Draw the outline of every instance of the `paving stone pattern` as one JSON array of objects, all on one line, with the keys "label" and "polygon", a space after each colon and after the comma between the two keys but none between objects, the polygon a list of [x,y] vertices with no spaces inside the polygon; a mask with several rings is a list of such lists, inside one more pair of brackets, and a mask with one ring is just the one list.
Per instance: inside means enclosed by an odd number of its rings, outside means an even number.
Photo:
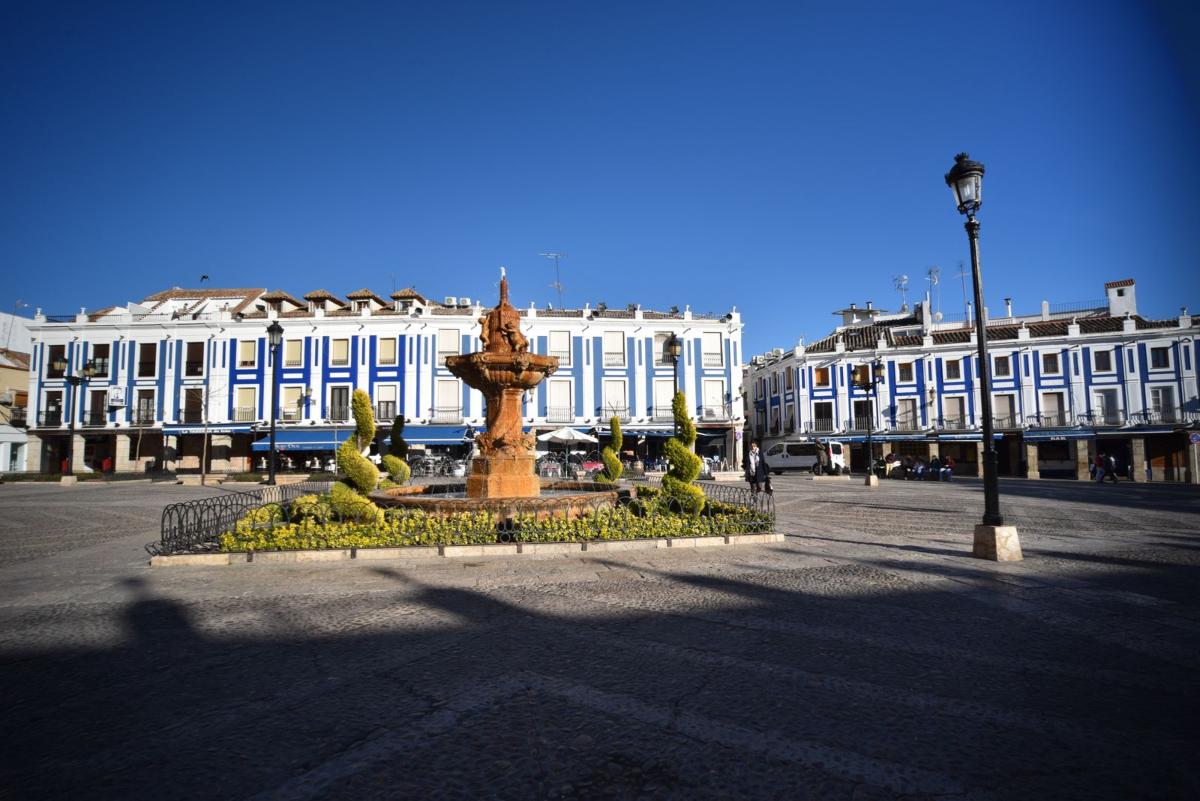
[{"label": "paving stone pattern", "polygon": [[983,507],[979,483],[884,483],[878,490],[785,477],[775,481],[783,543],[769,546],[534,558],[148,569],[141,545],[153,536],[162,504],[220,490],[139,485],[98,487],[0,486],[0,705],[8,734],[0,778],[0,797],[119,799],[349,799],[406,798],[559,799],[1180,799],[1200,797],[1197,767],[1200,647],[1200,494],[1183,487],[1005,481],[1003,511],[1020,528],[1026,561],[999,565],[970,559],[971,528]]}]

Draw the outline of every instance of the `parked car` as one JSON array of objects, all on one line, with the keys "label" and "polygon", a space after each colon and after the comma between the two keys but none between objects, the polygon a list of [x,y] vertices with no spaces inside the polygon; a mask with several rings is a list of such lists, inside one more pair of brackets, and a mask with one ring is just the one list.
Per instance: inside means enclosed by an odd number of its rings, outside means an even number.
[{"label": "parked car", "polygon": [[[787,471],[810,471],[815,475],[820,475],[823,471],[836,476],[848,471],[845,459],[846,455],[843,443],[820,441],[812,442],[781,442],[771,445],[766,451],[766,461],[774,475],[781,475]],[[825,455],[825,464],[822,468],[819,454],[823,450]]]}]

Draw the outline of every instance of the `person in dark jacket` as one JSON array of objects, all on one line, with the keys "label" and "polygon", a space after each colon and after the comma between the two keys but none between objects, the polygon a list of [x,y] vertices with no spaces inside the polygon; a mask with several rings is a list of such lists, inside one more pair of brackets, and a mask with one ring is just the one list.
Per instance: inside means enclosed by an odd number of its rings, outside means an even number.
[{"label": "person in dark jacket", "polygon": [[769,475],[769,468],[757,442],[751,442],[750,448],[745,454],[743,460],[743,466],[745,477],[754,493],[758,493],[761,489],[765,489],[768,493],[772,492]]}]

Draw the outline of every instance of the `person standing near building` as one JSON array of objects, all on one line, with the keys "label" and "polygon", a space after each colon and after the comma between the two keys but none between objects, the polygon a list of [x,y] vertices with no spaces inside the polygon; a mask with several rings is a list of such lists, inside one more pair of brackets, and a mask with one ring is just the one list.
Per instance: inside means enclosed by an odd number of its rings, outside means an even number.
[{"label": "person standing near building", "polygon": [[770,486],[768,466],[762,453],[757,441],[751,443],[750,447],[744,456],[743,465],[746,480],[749,482],[752,492],[756,494],[763,488],[770,492]]},{"label": "person standing near building", "polygon": [[1110,478],[1113,484],[1118,483],[1116,458],[1110,453],[1105,456],[1104,467],[1104,471],[1105,477]]},{"label": "person standing near building", "polygon": [[1105,469],[1105,455],[1097,452],[1093,465],[1093,472],[1094,480],[1098,483],[1103,481]]}]

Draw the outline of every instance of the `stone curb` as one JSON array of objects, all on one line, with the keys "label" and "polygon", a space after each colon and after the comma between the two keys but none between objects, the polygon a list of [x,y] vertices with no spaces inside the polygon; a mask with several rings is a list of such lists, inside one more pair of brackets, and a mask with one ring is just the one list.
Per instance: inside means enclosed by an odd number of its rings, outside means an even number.
[{"label": "stone curb", "polygon": [[165,555],[153,556],[149,563],[151,567],[222,566],[241,563],[280,564],[357,560],[371,561],[386,560],[475,558],[493,556],[567,556],[620,551],[650,550],[668,548],[691,549],[705,547],[757,545],[784,541],[784,535],[777,533],[699,537],[596,541],[579,543],[505,543],[470,545],[332,549],[320,550],[277,551]]}]

